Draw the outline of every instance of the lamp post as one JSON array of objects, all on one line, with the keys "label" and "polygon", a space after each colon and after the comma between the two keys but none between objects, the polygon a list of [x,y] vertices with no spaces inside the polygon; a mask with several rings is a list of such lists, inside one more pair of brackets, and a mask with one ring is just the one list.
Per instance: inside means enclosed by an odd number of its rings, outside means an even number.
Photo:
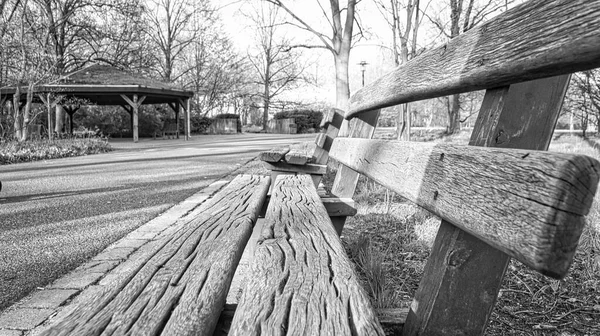
[{"label": "lamp post", "polygon": [[362,78],[362,87],[364,87],[365,83],[365,77],[366,65],[368,65],[369,64],[365,61],[363,60],[357,64],[361,66]]}]

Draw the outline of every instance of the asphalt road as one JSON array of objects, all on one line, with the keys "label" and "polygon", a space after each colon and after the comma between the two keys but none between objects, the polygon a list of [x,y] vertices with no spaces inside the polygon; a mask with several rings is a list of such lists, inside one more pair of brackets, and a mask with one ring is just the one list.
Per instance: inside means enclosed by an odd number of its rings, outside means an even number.
[{"label": "asphalt road", "polygon": [[94,256],[110,244],[254,157],[261,151],[286,144],[314,139],[313,135],[241,134],[222,136],[196,136],[191,141],[175,140],[142,140],[136,145],[129,140],[113,141],[114,152],[83,157],[52,160],[4,166],[0,166],[0,180],[4,184],[0,193],[0,311],[38,287],[42,287]]}]

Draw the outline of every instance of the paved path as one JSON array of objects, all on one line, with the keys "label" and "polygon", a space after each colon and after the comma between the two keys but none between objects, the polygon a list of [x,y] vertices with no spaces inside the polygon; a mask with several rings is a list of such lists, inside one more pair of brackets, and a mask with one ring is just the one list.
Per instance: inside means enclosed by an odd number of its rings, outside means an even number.
[{"label": "paved path", "polygon": [[264,134],[243,134],[228,136],[198,136],[187,142],[180,140],[145,140],[135,144],[127,140],[113,142],[116,152],[84,157],[53,160],[0,167],[0,179],[3,183],[3,189],[0,193],[0,283],[0,311],[38,287],[42,287],[96,255],[107,246],[214,181],[257,155],[259,151],[286,144],[314,139],[314,135],[300,135],[288,136]]}]

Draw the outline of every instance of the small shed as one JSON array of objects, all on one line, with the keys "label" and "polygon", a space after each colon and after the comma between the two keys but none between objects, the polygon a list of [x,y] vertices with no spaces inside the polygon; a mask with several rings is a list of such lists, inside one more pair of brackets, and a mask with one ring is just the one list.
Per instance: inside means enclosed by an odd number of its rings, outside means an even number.
[{"label": "small shed", "polygon": [[[104,64],[94,64],[84,68],[65,75],[52,83],[35,86],[35,96],[36,102],[45,104],[48,109],[49,123],[48,128],[52,130],[52,109],[64,98],[79,98],[97,105],[113,105],[122,106],[131,116],[131,122],[134,142],[138,142],[138,119],[139,107],[144,104],[167,104],[174,110],[178,124],[180,112],[184,112],[185,132],[186,140],[190,135],[190,99],[194,95],[193,91],[180,89],[171,84],[152,79]],[[16,91],[16,87],[0,88],[0,95],[2,104],[13,97]],[[27,86],[22,86],[21,91],[21,100],[26,101]],[[65,111],[72,117],[76,109],[69,107],[64,107]]]}]

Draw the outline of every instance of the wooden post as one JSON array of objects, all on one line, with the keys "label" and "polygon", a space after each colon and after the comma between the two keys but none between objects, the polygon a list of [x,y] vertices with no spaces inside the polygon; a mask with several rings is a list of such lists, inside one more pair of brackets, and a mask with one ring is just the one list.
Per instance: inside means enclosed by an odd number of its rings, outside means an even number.
[{"label": "wooden post", "polygon": [[[496,300],[510,257],[445,221],[442,221],[419,287],[416,293],[402,335],[483,335]],[[469,143],[476,146],[547,150],[559,113],[568,84],[570,76],[566,75],[517,84],[487,91]]]},{"label": "wooden post", "polygon": [[131,106],[132,110],[131,112],[132,116],[132,125],[133,141],[137,143],[139,139],[138,134],[138,120],[139,108],[142,104],[146,97],[147,96],[142,96],[138,98],[138,95],[136,94],[133,95],[133,100],[126,96],[122,94],[121,96],[123,100]]},{"label": "wooden post", "polygon": [[175,104],[175,110],[176,128],[176,138],[179,139],[179,135],[180,123],[179,117],[180,113],[181,105],[179,101],[178,100]]},{"label": "wooden post", "polygon": [[133,111],[133,123],[132,127],[133,137],[133,141],[137,143],[139,139],[138,130],[138,118],[139,110],[138,99],[138,95],[134,93],[133,98],[133,102],[132,107]]},{"label": "wooden post", "polygon": [[186,99],[186,140],[189,140],[191,137],[191,99],[187,98],[189,99]]},{"label": "wooden post", "polygon": [[[349,123],[345,120],[343,121],[337,136],[341,136],[345,123],[349,129],[349,137],[354,138],[372,138],[380,115],[380,110],[375,110],[360,115],[354,118]],[[345,166],[340,165],[331,190],[332,195],[339,198],[352,198],[359,178],[359,173]],[[338,217],[333,217],[332,220],[335,230],[340,236],[346,219],[345,215]]]}]

